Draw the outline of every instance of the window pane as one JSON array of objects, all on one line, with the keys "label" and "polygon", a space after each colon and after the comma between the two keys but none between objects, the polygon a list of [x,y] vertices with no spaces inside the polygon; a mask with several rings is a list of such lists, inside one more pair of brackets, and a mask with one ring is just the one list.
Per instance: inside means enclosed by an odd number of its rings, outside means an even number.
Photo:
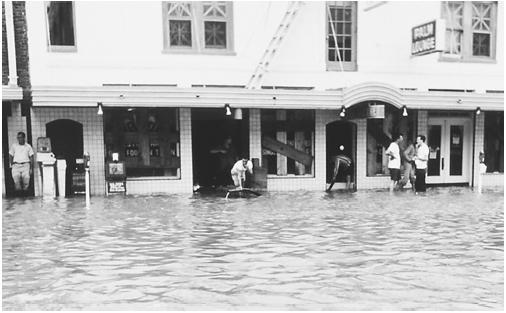
[{"label": "window pane", "polygon": [[213,22],[207,21],[204,22],[205,30],[205,46],[208,48],[226,48],[226,22]]},{"label": "window pane", "polygon": [[448,138],[450,141],[450,175],[462,175],[463,155],[463,134],[464,130],[463,126],[459,125],[450,125],[450,138]]},{"label": "window pane", "polygon": [[50,45],[65,46],[75,46],[74,35],[73,8],[72,1],[65,1],[57,2],[53,1],[48,3],[47,10],[47,14],[49,30],[50,41]]},{"label": "window pane", "polygon": [[335,49],[329,49],[328,52],[328,60],[331,61],[336,61],[337,56],[336,58],[336,56]]},{"label": "window pane", "polygon": [[490,34],[474,33],[473,34],[473,55],[478,56],[490,56]]},{"label": "window pane", "polygon": [[445,53],[456,54],[460,54],[461,52],[462,32],[462,31],[451,30],[447,30],[446,33]]},{"label": "window pane", "polygon": [[343,34],[344,32],[344,23],[337,23],[336,32],[336,34]]},{"label": "window pane", "polygon": [[349,23],[345,23],[344,26],[345,26],[344,29],[344,33],[350,35],[351,35],[351,22],[347,22]]},{"label": "window pane", "polygon": [[502,112],[485,112],[484,135],[484,142],[485,164],[489,173],[496,172],[504,173],[504,116]]},{"label": "window pane", "polygon": [[342,20],[347,21],[351,21],[351,8],[348,8],[344,10],[344,19]]},{"label": "window pane", "polygon": [[[356,2],[352,1],[346,2],[332,2],[327,9],[330,11],[330,17],[327,11],[328,33],[328,61],[335,62],[340,60],[344,62],[352,62],[354,52],[352,49],[353,35],[354,37],[352,19],[354,10],[356,10]],[[335,49],[340,48],[336,51],[331,51],[331,49]],[[336,41],[333,37],[335,31]]]},{"label": "window pane", "polygon": [[428,135],[427,140],[427,144],[434,157],[428,159],[428,163],[427,176],[440,176],[441,168],[441,141],[442,129],[441,125],[429,125]]},{"label": "window pane", "polygon": [[350,36],[346,36],[348,37],[344,37],[344,48],[348,48],[351,49],[352,39]]},{"label": "window pane", "polygon": [[169,22],[170,44],[172,46],[177,46],[190,47],[192,46],[191,21],[171,20]]},{"label": "window pane", "polygon": [[351,50],[344,50],[344,57],[343,61],[350,62],[352,61],[351,54]]},{"label": "window pane", "polygon": [[174,108],[159,108],[155,109],[137,108],[131,111],[125,109],[104,109],[104,122],[106,153],[107,162],[112,162],[112,153],[119,153],[119,160],[125,163],[127,177],[158,176],[179,177],[180,158],[178,110]]}]

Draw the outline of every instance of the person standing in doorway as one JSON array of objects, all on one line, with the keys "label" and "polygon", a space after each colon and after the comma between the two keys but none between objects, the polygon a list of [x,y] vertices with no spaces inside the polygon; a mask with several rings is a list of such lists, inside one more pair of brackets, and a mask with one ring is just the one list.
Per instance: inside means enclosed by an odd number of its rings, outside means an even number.
[{"label": "person standing in doorway", "polygon": [[414,159],[416,167],[415,176],[416,176],[415,187],[415,192],[426,192],[426,183],[425,181],[426,177],[427,165],[429,154],[429,149],[426,143],[426,137],[422,135],[418,135],[416,139],[417,144],[416,155]]},{"label": "person standing in doorway", "polygon": [[413,191],[415,186],[415,169],[414,158],[416,154],[416,150],[414,145],[411,139],[408,139],[407,142],[406,147],[403,152],[404,160],[403,164],[404,166],[404,174],[399,184],[400,188],[402,188],[406,185],[409,180],[410,181]]},{"label": "person standing in doorway", "polygon": [[389,146],[385,153],[389,157],[388,166],[390,174],[391,181],[390,188],[390,192],[392,192],[399,182],[401,178],[400,166],[401,166],[400,148],[399,145],[403,139],[403,135],[397,135],[393,137],[393,141]]},{"label": "person standing in doorway", "polygon": [[30,178],[33,171],[33,160],[34,152],[32,148],[26,141],[26,136],[24,132],[18,132],[17,137],[18,143],[13,143],[9,151],[9,162],[11,170],[12,177],[14,182],[15,188],[16,193],[26,196],[30,182]]}]

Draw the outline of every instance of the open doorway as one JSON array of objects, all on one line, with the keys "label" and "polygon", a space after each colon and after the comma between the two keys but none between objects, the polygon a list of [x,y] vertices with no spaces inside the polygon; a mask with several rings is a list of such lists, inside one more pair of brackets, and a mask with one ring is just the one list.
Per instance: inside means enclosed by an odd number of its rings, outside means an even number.
[{"label": "open doorway", "polygon": [[335,157],[338,155],[343,155],[351,159],[351,167],[347,170],[339,169],[334,189],[342,189],[346,188],[347,175],[350,175],[351,188],[356,189],[355,179],[356,181],[356,165],[355,167],[356,159],[356,126],[354,123],[346,121],[335,121],[326,125],[326,162],[327,166],[326,171],[326,179],[327,187],[331,182],[334,175]]},{"label": "open doorway", "polygon": [[232,180],[230,176],[230,171],[234,163],[241,158],[249,158],[249,119],[247,109],[242,109],[241,115],[234,111],[232,115],[227,116],[224,109],[192,109],[192,145],[193,167],[193,183],[202,187],[209,187],[224,186],[233,184]]},{"label": "open doorway", "polygon": [[75,121],[66,119],[59,119],[46,124],[46,136],[49,137],[51,141],[52,151],[57,159],[65,159],[67,164],[66,171],[65,196],[69,196],[75,194],[79,186],[74,186],[73,181],[77,181],[74,176],[84,176],[81,167],[83,166],[75,161],[83,158],[83,125]]}]

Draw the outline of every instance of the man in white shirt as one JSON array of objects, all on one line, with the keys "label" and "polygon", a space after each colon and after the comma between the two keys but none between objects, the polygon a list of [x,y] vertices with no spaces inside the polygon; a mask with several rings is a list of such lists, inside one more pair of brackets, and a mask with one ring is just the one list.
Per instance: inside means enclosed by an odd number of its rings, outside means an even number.
[{"label": "man in white shirt", "polygon": [[422,135],[418,135],[416,139],[417,145],[416,155],[414,159],[416,168],[415,173],[416,177],[415,184],[415,192],[426,192],[426,183],[425,181],[426,177],[427,165],[429,154],[429,149],[426,143],[425,144],[426,137]]},{"label": "man in white shirt", "polygon": [[16,192],[21,192],[25,193],[28,189],[30,181],[30,177],[32,173],[33,169],[33,160],[34,152],[32,148],[29,144],[25,142],[26,136],[24,132],[18,132],[17,137],[18,143],[13,143],[9,151],[9,162],[11,170],[12,177],[15,185]]},{"label": "man in white shirt", "polygon": [[391,193],[400,180],[401,178],[401,174],[400,170],[401,164],[400,150],[399,143],[401,143],[403,139],[403,135],[398,135],[393,138],[393,142],[389,146],[385,153],[389,157],[388,166],[390,174],[391,181],[390,188]]},{"label": "man in white shirt", "polygon": [[234,182],[234,184],[237,188],[242,189],[243,187],[243,182],[245,179],[245,172],[247,171],[251,173],[249,174],[253,174],[253,165],[251,161],[247,159],[241,159],[235,163],[231,170],[231,175]]}]

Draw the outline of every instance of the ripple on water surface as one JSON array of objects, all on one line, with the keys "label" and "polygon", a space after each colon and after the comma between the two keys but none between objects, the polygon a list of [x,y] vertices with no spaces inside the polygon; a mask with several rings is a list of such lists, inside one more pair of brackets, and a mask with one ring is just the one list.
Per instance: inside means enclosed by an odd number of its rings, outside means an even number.
[{"label": "ripple on water surface", "polygon": [[372,310],[470,310],[503,309],[504,282],[503,267],[503,190],[475,194],[467,188],[430,189],[426,195],[416,196],[409,192],[390,195],[384,192],[330,193],[305,192],[273,193],[253,199],[226,199],[183,195],[171,196],[93,198],[91,210],[83,209],[83,199],[47,200],[3,200],[3,308],[8,310],[41,309],[142,309],[229,309]]}]

